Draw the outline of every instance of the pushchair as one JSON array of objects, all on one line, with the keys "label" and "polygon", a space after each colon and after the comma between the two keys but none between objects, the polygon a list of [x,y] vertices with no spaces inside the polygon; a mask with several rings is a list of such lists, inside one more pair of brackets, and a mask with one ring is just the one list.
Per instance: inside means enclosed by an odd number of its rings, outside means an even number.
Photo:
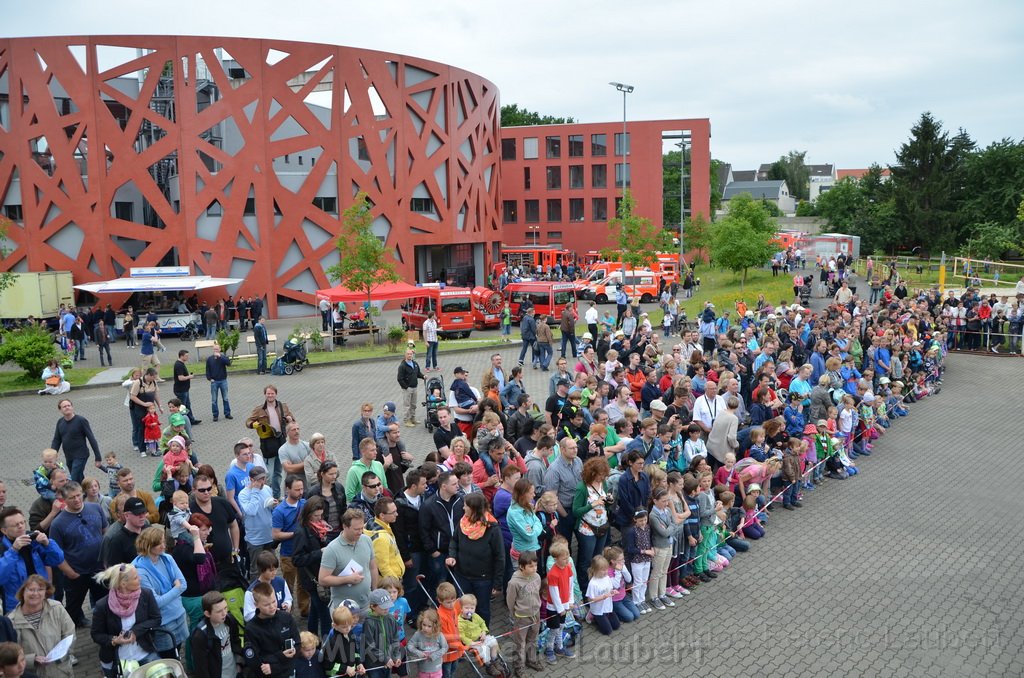
[{"label": "pushchair", "polygon": [[[117,678],[188,678],[188,674],[183,665],[178,659],[177,648],[175,648],[175,658],[161,658],[136,667],[137,662],[126,663],[124,666],[118,659],[115,652],[115,659],[113,663],[113,675]],[[173,637],[170,631],[163,628],[156,628],[151,630],[154,635],[163,634]]]},{"label": "pushchair", "polygon": [[284,364],[284,373],[289,375],[295,372],[301,372],[304,366],[309,363],[304,341],[293,338],[289,338],[284,344],[284,354],[282,357]]},{"label": "pushchair", "polygon": [[445,386],[443,376],[439,375],[435,375],[428,378],[425,383],[425,398],[423,404],[426,411],[426,415],[424,419],[424,425],[427,431],[431,432],[440,426],[437,411],[441,406],[446,404],[445,393]]}]

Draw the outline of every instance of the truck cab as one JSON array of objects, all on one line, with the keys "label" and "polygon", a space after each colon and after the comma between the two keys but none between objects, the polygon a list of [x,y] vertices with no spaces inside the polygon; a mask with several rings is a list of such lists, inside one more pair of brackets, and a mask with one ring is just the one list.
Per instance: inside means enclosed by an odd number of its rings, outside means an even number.
[{"label": "truck cab", "polygon": [[429,311],[434,311],[438,325],[438,335],[448,338],[468,337],[475,326],[472,302],[472,290],[466,288],[442,287],[438,284],[422,285],[422,294],[411,298],[402,307],[402,327],[407,330],[418,330],[422,332],[423,325]]},{"label": "truck cab", "polygon": [[576,310],[576,292],[574,284],[545,281],[533,281],[529,282],[510,283],[504,290],[505,300],[509,306],[513,322],[518,323],[522,316],[521,306],[524,300],[529,299],[538,313],[548,315],[548,324],[557,324],[562,311],[567,305]]}]

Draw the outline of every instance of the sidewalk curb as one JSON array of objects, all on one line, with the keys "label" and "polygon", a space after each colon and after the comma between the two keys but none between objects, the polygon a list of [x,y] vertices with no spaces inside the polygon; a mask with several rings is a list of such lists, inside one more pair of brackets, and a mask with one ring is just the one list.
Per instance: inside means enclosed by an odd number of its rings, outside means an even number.
[{"label": "sidewalk curb", "polygon": [[[333,362],[308,364],[303,369],[325,368],[370,363],[384,363],[394,359],[386,357],[369,357]],[[513,346],[516,342],[508,344],[500,344],[486,346],[468,347],[461,347],[445,351],[443,355],[449,355],[491,350],[505,346]],[[108,387],[122,388],[120,383],[106,383],[88,384],[73,387],[75,391],[96,389]],[[0,393],[0,399],[19,396],[38,394],[38,389],[28,389],[24,390]],[[256,369],[239,370],[229,373],[233,375],[256,374]],[[126,371],[132,367],[125,367]],[[394,354],[400,357],[401,353]]]}]

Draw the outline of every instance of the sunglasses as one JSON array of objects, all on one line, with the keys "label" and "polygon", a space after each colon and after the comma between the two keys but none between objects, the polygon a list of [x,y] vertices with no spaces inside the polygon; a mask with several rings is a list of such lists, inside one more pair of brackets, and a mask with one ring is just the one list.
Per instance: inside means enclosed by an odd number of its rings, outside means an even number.
[{"label": "sunglasses", "polygon": [[195,488],[195,492],[200,493],[207,493],[211,492],[212,488],[213,487],[207,487],[203,488]]},{"label": "sunglasses", "polygon": [[376,483],[376,484],[365,485],[363,486],[372,489],[380,488],[383,485],[380,483]]}]

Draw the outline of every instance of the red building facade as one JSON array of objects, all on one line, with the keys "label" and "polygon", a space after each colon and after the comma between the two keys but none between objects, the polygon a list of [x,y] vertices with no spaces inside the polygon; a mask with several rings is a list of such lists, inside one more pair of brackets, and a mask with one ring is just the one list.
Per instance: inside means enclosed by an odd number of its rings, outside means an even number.
[{"label": "red building facade", "polygon": [[552,125],[502,128],[501,217],[504,243],[510,245],[559,245],[579,253],[608,246],[608,222],[615,218],[617,202],[625,187],[630,189],[636,201],[636,213],[662,226],[663,190],[662,157],[665,146],[683,141],[687,146],[689,190],[685,195],[687,213],[708,217],[710,212],[710,124],[708,118],[652,121],[628,121],[624,145],[622,122]]},{"label": "red building facade", "polygon": [[[76,284],[119,277],[132,266],[187,265],[197,274],[245,278],[230,294],[264,297],[270,315],[307,313],[316,289],[331,285],[323,270],[337,261],[336,239],[340,214],[362,190],[373,204],[374,230],[395,252],[398,271],[408,281],[457,276],[460,282],[483,282],[485,268],[500,241],[498,90],[491,82],[465,70],[413,57],[323,44],[238,38],[166,36],[0,38],[0,202],[9,221],[8,256],[0,261],[0,271],[71,270]],[[313,92],[322,93],[319,105],[307,103]]]}]

